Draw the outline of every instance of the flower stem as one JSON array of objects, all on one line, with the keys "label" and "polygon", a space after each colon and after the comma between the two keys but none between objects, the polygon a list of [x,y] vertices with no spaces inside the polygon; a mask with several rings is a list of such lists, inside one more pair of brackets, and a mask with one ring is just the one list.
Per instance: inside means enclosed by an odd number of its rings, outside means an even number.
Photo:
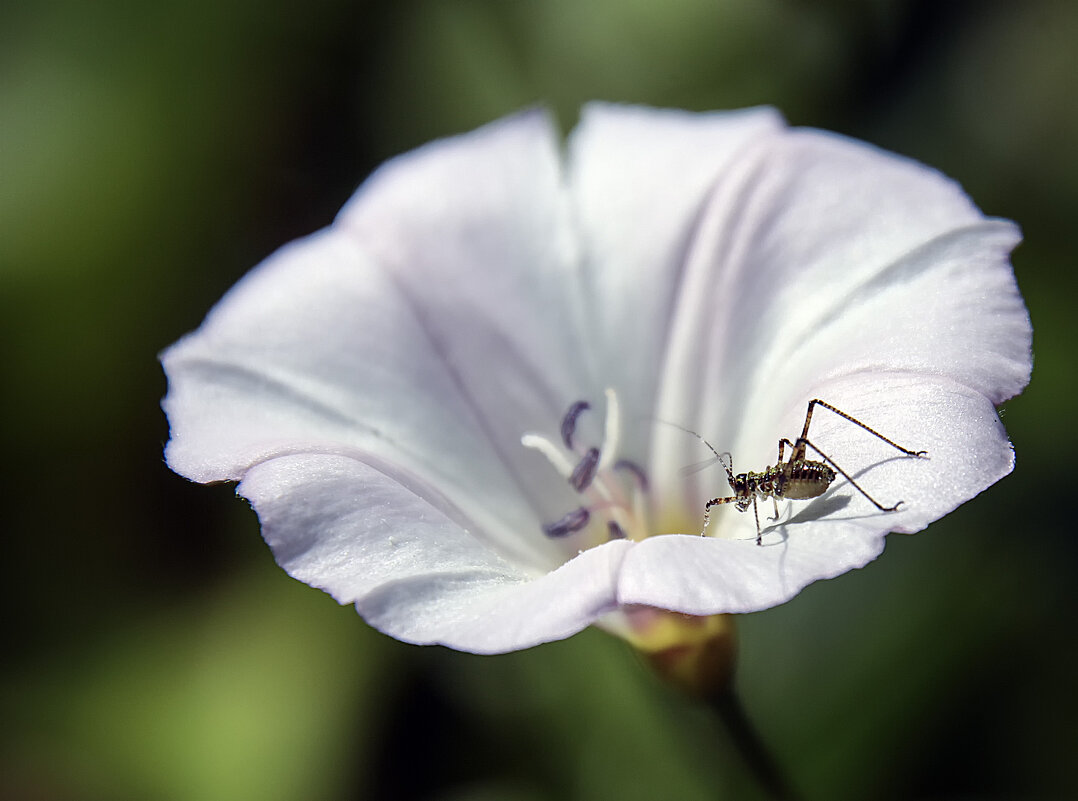
[{"label": "flower stem", "polygon": [[779,801],[799,801],[799,796],[794,791],[780,767],[754,727],[735,691],[731,687],[710,697],[709,704],[721,720],[749,770],[769,798]]}]

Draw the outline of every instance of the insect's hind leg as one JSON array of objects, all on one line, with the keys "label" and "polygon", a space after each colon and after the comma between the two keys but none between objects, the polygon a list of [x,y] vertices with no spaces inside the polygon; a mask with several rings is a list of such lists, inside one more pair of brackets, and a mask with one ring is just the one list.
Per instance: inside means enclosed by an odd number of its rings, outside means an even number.
[{"label": "insect's hind leg", "polygon": [[833,460],[810,441],[802,437],[798,439],[798,446],[805,445],[812,448],[817,453],[831,466],[845,478],[848,482],[881,511],[888,512],[896,511],[903,503],[901,500],[891,507],[885,507],[877,501],[862,488],[857,483],[851,476],[838,465]]},{"label": "insect's hind leg", "polygon": [[787,438],[781,438],[778,443],[778,452],[776,465],[782,465],[784,453],[784,445],[788,445],[793,450],[793,445]]},{"label": "insect's hind leg", "polygon": [[[908,456],[922,457],[927,455],[926,451],[914,451],[903,447],[899,445],[857,419],[824,401],[817,398],[809,401],[803,430],[798,442],[805,442],[811,445],[807,438],[808,432],[812,417],[814,406],[819,405],[829,410],[850,422],[860,427],[901,452]],[[818,449],[812,446],[818,452],[822,454]]]}]

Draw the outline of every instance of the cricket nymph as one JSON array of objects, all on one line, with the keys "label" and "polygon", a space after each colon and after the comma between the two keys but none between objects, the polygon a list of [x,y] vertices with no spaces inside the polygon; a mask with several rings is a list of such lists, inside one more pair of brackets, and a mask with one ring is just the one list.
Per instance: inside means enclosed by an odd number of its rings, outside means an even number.
[{"label": "cricket nymph", "polygon": [[[899,445],[850,415],[819,399],[813,399],[809,402],[801,435],[793,442],[786,438],[779,439],[777,463],[760,472],[733,473],[732,465],[705,440],[701,439],[724,466],[733,495],[714,498],[705,503],[703,527],[705,531],[710,521],[711,508],[732,502],[741,513],[753,507],[757,531],[756,544],[762,544],[756,497],[762,499],[771,498],[775,507],[773,521],[778,519],[778,499],[805,500],[821,496],[840,473],[862,495],[883,512],[895,512],[903,501],[887,507],[880,503],[867,492],[847,473],[807,438],[815,406],[827,409],[871,434],[907,456],[922,457],[927,455],[925,451],[915,451]],[[823,461],[807,459],[809,447],[819,455]],[[790,458],[783,461],[786,447],[790,449]]]}]

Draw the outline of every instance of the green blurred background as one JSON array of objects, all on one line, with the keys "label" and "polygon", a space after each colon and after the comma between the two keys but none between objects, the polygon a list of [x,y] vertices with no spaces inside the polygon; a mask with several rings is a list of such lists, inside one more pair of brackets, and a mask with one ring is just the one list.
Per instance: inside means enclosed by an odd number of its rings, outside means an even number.
[{"label": "green blurred background", "polygon": [[170,0],[142,3],[40,0],[0,11],[0,340],[5,481],[0,793],[2,799],[654,799],[756,798],[758,792],[709,716],[656,683],[623,644],[595,631],[519,654],[487,658],[403,645],[371,631],[352,611],[281,573],[260,538],[254,514],[226,487],[194,486],[166,470],[160,454],[168,429],[157,404],[166,387],[155,354],[197,324],[222,293],[273,248],[328,223],[359,181],[381,160],[436,136],[459,132],[531,103],[546,102],[569,129],[582,101],[595,98],[704,109],[774,103],[795,123],[838,130],[928,162],[959,180],[987,213],[1017,219],[1027,235],[1013,262],[1035,324],[1036,367],[1031,388],[1004,409],[1018,457],[1017,472],[919,537],[892,537],[885,556],[867,569],[811,587],[791,604],[743,618],[740,687],[748,711],[806,798],[1078,798],[1078,636],[1071,463],[1076,443],[1073,412],[1078,191],[1078,3],[866,0],[583,0],[405,0],[398,2]]}]

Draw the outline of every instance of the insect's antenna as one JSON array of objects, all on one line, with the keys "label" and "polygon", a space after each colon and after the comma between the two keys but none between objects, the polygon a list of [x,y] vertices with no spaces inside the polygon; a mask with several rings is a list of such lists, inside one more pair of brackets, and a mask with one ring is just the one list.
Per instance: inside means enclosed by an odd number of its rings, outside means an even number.
[{"label": "insect's antenna", "polygon": [[[703,437],[699,433],[675,423],[657,418],[653,418],[655,422],[661,423],[678,429],[693,436],[703,443],[723,466],[731,483],[734,479],[732,471],[732,458],[729,452],[720,453]],[[706,466],[706,463],[699,463],[682,468],[682,474],[685,475],[693,473]]]}]

